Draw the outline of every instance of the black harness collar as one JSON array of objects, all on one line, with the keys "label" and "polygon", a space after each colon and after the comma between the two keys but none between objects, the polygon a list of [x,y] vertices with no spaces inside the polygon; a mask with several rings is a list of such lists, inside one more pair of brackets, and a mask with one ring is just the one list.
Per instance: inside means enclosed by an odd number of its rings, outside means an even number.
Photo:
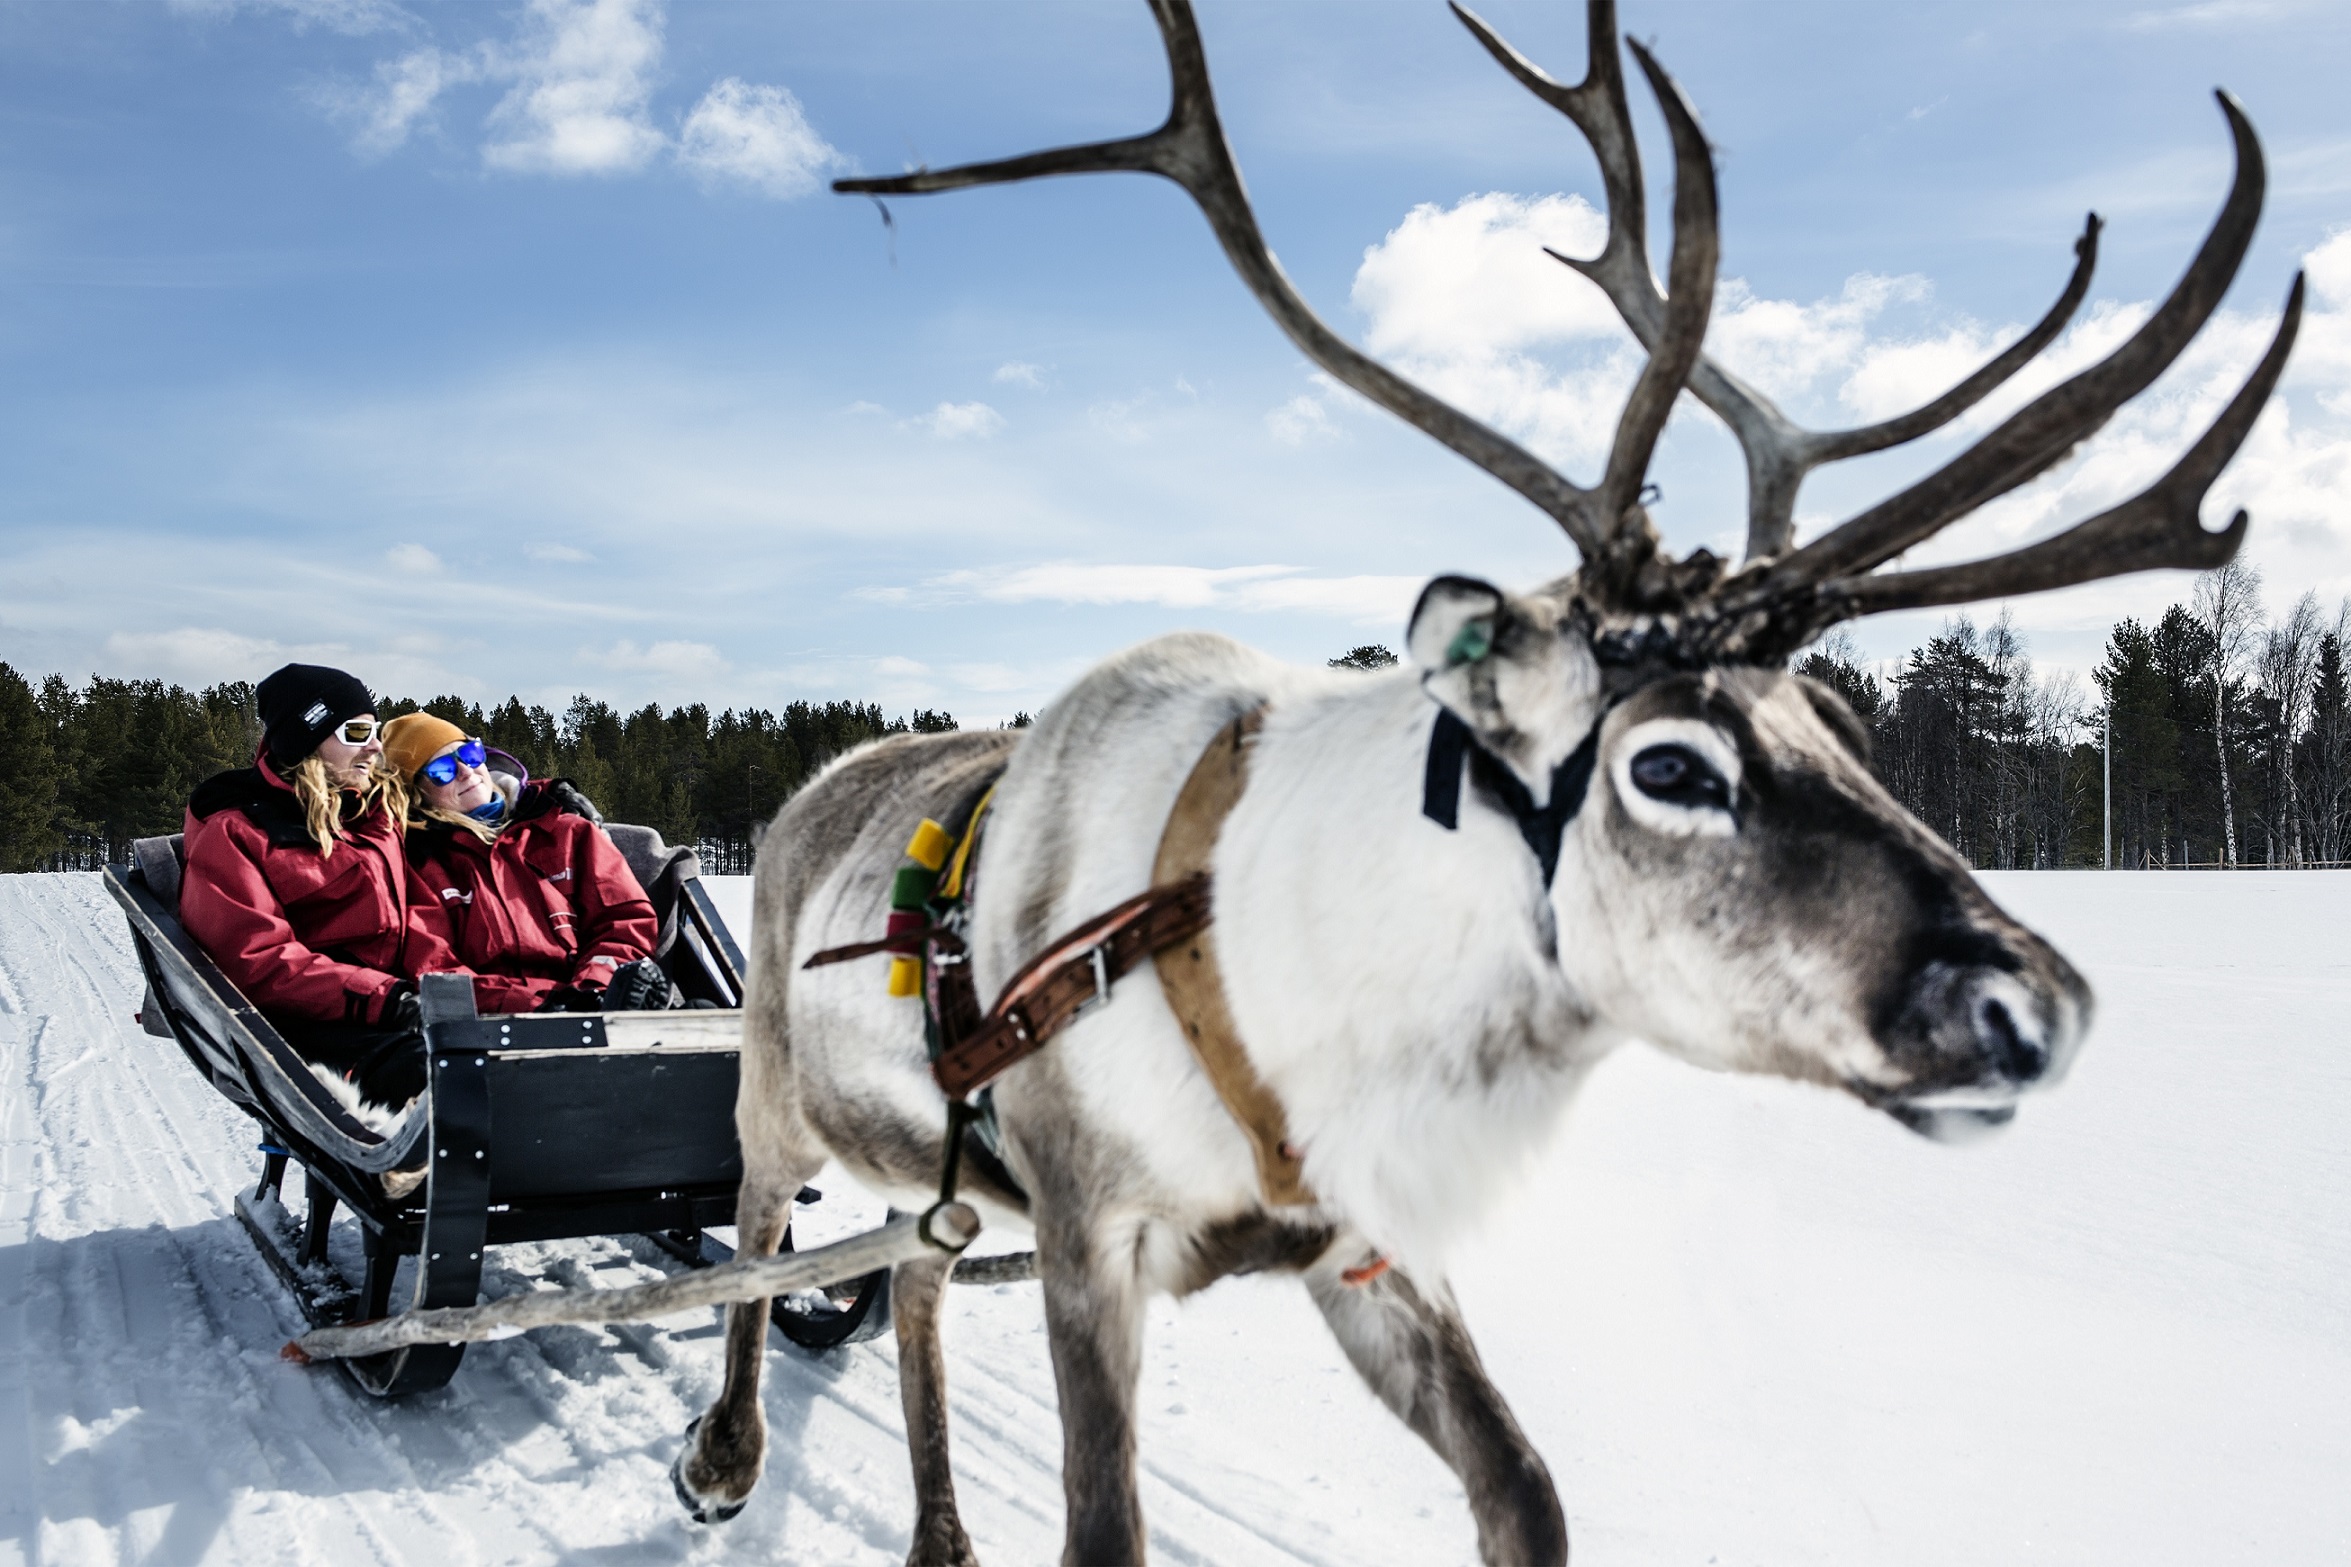
[{"label": "black harness collar", "polygon": [[1585,800],[1596,760],[1598,737],[1605,710],[1575,749],[1553,771],[1546,804],[1537,808],[1531,793],[1511,769],[1482,746],[1467,723],[1441,704],[1430,736],[1425,769],[1422,814],[1448,831],[1457,830],[1464,761],[1474,782],[1511,815],[1538,862],[1544,887],[1549,888],[1556,868],[1563,834]]}]

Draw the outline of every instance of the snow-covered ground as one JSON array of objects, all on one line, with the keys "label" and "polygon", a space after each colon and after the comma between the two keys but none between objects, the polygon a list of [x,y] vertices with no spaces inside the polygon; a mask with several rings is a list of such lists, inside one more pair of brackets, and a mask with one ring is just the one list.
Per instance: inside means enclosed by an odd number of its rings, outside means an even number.
[{"label": "snow-covered ground", "polygon": [[[1703,1076],[1635,1050],[1604,1067],[1519,1200],[1464,1247],[1456,1283],[1491,1368],[1560,1481],[1583,1567],[1635,1564],[2332,1563],[2351,1559],[2351,874],[1992,876],[1993,892],[2072,954],[2098,985],[2102,1017],[2072,1080],[1993,1143],[1955,1151],[1922,1143],[1847,1103],[1789,1085]],[[474,1348],[452,1388],[390,1407],[275,1358],[300,1321],[228,1212],[255,1165],[252,1126],[203,1088],[173,1047],[136,1030],[134,965],[123,925],[93,876],[0,876],[0,1563],[893,1563],[903,1556],[911,1502],[888,1342],[819,1362],[772,1350],[768,1479],[740,1520],[699,1530],[676,1507],[664,1472],[686,1422],[716,1390],[716,1316],[605,1331],[559,1330]],[[1160,1562],[1441,1564],[1475,1559],[1460,1493],[1440,1465],[1361,1391],[1292,1284],[1236,1279],[1155,1314],[1144,1387],[1145,1494]],[[971,1531],[992,1563],[1041,1563],[1059,1550],[1058,1432],[1034,1286],[956,1291],[948,1329],[959,1481]],[[650,1249],[603,1241],[501,1251],[491,1287],[650,1276]],[[825,1228],[859,1220],[850,1192],[828,1181]]]}]

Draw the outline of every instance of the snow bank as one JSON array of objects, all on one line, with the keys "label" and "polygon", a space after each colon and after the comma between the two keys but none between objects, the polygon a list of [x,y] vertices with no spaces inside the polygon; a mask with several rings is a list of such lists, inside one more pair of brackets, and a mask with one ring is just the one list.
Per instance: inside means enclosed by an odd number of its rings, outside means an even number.
[{"label": "snow bank", "polygon": [[[2324,1562],[2351,1558],[2351,1159],[2339,1130],[2351,1116],[2351,874],[1991,876],[1994,894],[2053,937],[2099,986],[2102,1016],[2073,1079],[1989,1145],[1941,1149],[1823,1093],[1696,1073],[1637,1051],[1604,1067],[1527,1191],[1468,1248],[1456,1283],[1492,1370],[1561,1481],[1582,1567],[1645,1563]],[[299,1321],[227,1211],[257,1162],[251,1125],[202,1087],[173,1047],[130,1023],[138,991],[127,935],[94,876],[0,877],[0,1564],[212,1561],[897,1563],[911,1512],[889,1346],[869,1344],[823,1364],[771,1352],[769,1475],[741,1520],[711,1531],[686,1523],[664,1476],[682,1427],[717,1388],[717,1321],[555,1332],[475,1348],[450,1390],[387,1407],[273,1358]],[[1292,1284],[1238,1279],[1156,1314],[1143,1385],[1145,1484],[1157,1560],[1208,1564],[1469,1562],[1476,1554],[1457,1486],[1358,1386]],[[956,1291],[948,1332],[959,1477],[972,1534],[993,1563],[1047,1561],[1059,1552],[1058,1431],[1034,1288]],[[645,1246],[603,1241],[501,1250],[489,1287],[650,1277],[664,1263]],[[816,1239],[869,1216],[844,1184],[824,1182]],[[747,884],[718,888],[730,921],[747,917]]]}]

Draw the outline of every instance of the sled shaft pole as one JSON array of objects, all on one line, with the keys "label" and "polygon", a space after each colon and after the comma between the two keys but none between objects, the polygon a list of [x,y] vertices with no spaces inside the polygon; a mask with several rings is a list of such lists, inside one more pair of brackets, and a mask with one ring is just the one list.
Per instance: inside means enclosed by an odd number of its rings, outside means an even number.
[{"label": "sled shaft pole", "polygon": [[977,1236],[982,1225],[968,1205],[946,1201],[919,1215],[902,1216],[871,1232],[805,1252],[735,1261],[650,1283],[613,1289],[583,1288],[533,1292],[473,1306],[415,1310],[371,1322],[317,1329],[285,1346],[284,1357],[299,1362],[370,1355],[422,1344],[453,1344],[508,1337],[530,1329],[561,1324],[593,1325],[651,1320],[692,1308],[782,1296],[858,1277],[932,1252],[961,1253]]}]

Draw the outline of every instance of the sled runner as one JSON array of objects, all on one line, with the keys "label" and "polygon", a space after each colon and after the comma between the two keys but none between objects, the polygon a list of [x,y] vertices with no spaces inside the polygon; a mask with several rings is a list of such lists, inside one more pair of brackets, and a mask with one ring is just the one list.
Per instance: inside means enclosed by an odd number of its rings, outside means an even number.
[{"label": "sled runner", "polygon": [[[315,1329],[383,1317],[395,1309],[468,1307],[476,1303],[487,1247],[530,1241],[639,1233],[697,1269],[730,1262],[732,1251],[707,1231],[732,1222],[742,1165],[734,1126],[745,961],[700,880],[697,856],[641,826],[607,828],[647,891],[661,922],[656,957],[693,1006],[671,1011],[476,1016],[469,979],[428,975],[421,986],[432,1087],[407,1115],[384,1131],[362,1123],[217,968],[176,919],[183,853],[179,835],[137,841],[132,865],[108,867],[105,884],[127,915],[148,988],[139,1018],[148,1033],[176,1040],[196,1070],[264,1129],[259,1183],[236,1198],[236,1213]],[[869,1338],[889,1324],[887,1269],[829,1288],[777,1299],[773,1317],[788,1341],[814,1351]],[[458,1369],[463,1344],[426,1344],[341,1362],[365,1392],[389,1398],[444,1386]],[[363,1266],[356,1282],[327,1255],[336,1210],[348,1209],[361,1229]],[[413,1163],[416,1151],[428,1151],[426,1181],[403,1199],[385,1195],[382,1174]],[[298,1219],[282,1198],[289,1163],[303,1172],[304,1212]]]}]

